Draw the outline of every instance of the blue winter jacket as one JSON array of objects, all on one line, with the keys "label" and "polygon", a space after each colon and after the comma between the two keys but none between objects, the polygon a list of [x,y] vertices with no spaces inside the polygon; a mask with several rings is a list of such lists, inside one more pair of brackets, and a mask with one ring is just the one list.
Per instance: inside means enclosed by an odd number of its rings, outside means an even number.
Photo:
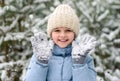
[{"label": "blue winter jacket", "polygon": [[48,63],[49,64],[46,64],[40,63],[36,57],[36,56],[34,53],[31,59],[30,64],[28,68],[28,70],[26,74],[25,80],[23,81],[96,81],[96,73],[94,69],[94,65],[92,57],[88,54],[85,60],[85,63],[83,64],[73,64],[72,62],[71,53],[72,47],[70,44],[69,46],[65,48],[61,48],[55,45],[52,53],[53,54],[50,59]]}]

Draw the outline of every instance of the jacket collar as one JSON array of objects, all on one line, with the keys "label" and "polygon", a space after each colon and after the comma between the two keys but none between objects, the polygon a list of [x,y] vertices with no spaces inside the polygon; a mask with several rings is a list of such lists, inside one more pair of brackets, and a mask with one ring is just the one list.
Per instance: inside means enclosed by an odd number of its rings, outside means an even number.
[{"label": "jacket collar", "polygon": [[66,57],[67,56],[71,56],[72,46],[71,44],[69,45],[68,46],[64,48],[60,48],[58,45],[54,45],[53,49],[52,54],[56,56],[61,56]]}]

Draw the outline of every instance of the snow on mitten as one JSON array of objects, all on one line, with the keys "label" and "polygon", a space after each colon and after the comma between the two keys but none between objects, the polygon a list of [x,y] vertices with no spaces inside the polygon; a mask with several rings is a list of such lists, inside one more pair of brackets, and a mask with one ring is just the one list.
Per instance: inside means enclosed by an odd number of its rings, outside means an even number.
[{"label": "snow on mitten", "polygon": [[73,63],[77,64],[80,63],[80,64],[84,63],[85,58],[87,54],[94,50],[94,49],[96,45],[96,39],[93,37],[87,34],[82,36],[81,36],[79,41],[78,42],[74,41],[73,40],[72,47],[72,55]]},{"label": "snow on mitten", "polygon": [[54,44],[52,40],[48,40],[47,35],[44,33],[40,32],[36,34],[32,37],[31,36],[31,41],[33,49],[33,53],[36,54],[38,60],[43,63],[48,63],[48,61],[51,55],[51,50],[52,52],[53,46]]}]

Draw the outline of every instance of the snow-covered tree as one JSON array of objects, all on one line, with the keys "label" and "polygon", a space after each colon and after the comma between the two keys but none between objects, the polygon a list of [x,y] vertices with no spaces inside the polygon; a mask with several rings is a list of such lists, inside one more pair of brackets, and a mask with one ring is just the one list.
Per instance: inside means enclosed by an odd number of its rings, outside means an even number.
[{"label": "snow-covered tree", "polygon": [[[45,30],[45,28],[44,28],[46,24],[47,19],[47,15],[51,12],[51,10],[49,6],[54,6],[51,2],[50,0],[0,0],[0,74],[2,81],[21,81],[24,73],[26,68],[24,67],[26,66],[25,63],[29,63],[25,61],[31,57],[32,53],[32,50],[30,41],[30,37],[35,33],[33,32],[39,32],[37,31]],[[18,66],[20,69],[21,72],[17,71],[19,70],[14,68],[18,68]],[[19,61],[22,61],[20,64]],[[17,77],[20,76],[22,77]],[[11,64],[12,63],[14,64]]]}]

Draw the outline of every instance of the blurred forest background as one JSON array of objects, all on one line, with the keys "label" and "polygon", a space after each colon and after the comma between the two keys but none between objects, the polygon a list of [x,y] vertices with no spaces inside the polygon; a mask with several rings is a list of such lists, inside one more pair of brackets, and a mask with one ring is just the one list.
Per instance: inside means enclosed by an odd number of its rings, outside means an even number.
[{"label": "blurred forest background", "polygon": [[96,37],[98,41],[98,45],[97,46],[94,54],[92,54],[95,64],[95,68],[97,72],[97,81],[120,81],[120,0],[0,0],[0,81],[22,81],[25,76],[25,75],[30,58],[32,54],[32,49],[30,41],[30,37],[36,32],[42,31],[46,32],[46,30],[47,20],[50,14],[55,8],[58,5],[62,3],[66,3],[71,5],[76,11],[76,12],[80,19],[80,34],[88,33]]}]

